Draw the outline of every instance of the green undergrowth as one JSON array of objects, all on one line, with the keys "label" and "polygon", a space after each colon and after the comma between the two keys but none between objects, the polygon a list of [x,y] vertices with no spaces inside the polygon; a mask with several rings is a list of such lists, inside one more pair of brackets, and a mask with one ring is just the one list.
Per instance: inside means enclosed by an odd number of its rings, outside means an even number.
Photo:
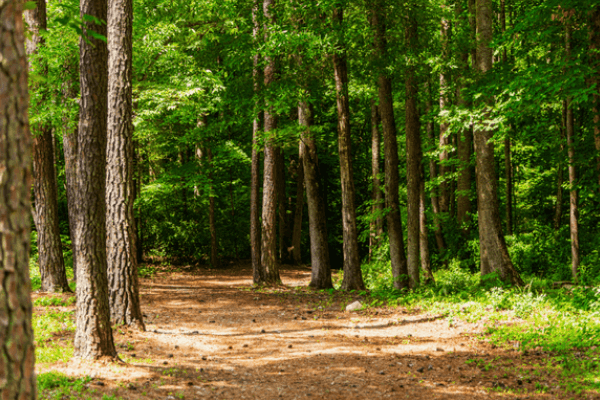
[{"label": "green undergrowth", "polygon": [[498,346],[518,350],[524,353],[531,351],[542,352],[552,358],[557,374],[562,377],[564,385],[572,392],[600,389],[600,304],[600,285],[583,287],[553,288],[552,281],[533,277],[524,277],[526,285],[522,287],[505,286],[494,274],[483,278],[478,274],[472,274],[451,263],[450,268],[435,272],[435,284],[425,285],[412,292],[392,290],[386,273],[381,273],[375,268],[366,268],[365,280],[370,290],[360,293],[365,296],[365,307],[385,305],[393,307],[402,306],[412,310],[421,310],[443,315],[450,326],[466,322],[483,324],[485,331],[481,338]]},{"label": "green undergrowth", "polygon": [[36,349],[36,363],[53,363],[59,361],[67,362],[73,355],[74,350],[72,337],[75,330],[74,311],[62,311],[49,306],[44,308],[36,310],[33,316],[33,326]]},{"label": "green undergrowth", "polygon": [[58,372],[51,371],[51,372],[42,373],[37,376],[37,380],[39,395],[39,399],[44,400],[68,400],[91,399],[91,396],[85,396],[86,388],[86,384],[92,380],[89,376],[77,378],[70,377]]}]

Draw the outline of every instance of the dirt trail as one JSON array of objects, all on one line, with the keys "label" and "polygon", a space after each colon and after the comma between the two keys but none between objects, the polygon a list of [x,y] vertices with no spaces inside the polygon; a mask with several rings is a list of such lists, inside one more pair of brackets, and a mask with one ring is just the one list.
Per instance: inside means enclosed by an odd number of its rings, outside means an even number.
[{"label": "dirt trail", "polygon": [[[57,370],[72,375],[89,375],[94,378],[88,387],[95,390],[94,398],[107,394],[126,399],[425,399],[550,399],[563,398],[552,376],[538,376],[539,382],[523,376],[523,371],[544,363],[544,356],[497,349],[475,338],[481,327],[461,322],[451,327],[446,319],[398,308],[351,312],[342,311],[350,299],[341,294],[333,297],[305,289],[310,277],[308,269],[286,269],[281,273],[285,287],[260,291],[251,289],[251,269],[247,268],[159,273],[151,279],[143,279],[141,291],[143,311],[146,317],[147,331],[141,332],[120,328],[115,329],[115,339],[124,364],[85,363],[76,361],[45,366],[42,370]],[[540,384],[544,385],[545,393],[537,393]]]}]

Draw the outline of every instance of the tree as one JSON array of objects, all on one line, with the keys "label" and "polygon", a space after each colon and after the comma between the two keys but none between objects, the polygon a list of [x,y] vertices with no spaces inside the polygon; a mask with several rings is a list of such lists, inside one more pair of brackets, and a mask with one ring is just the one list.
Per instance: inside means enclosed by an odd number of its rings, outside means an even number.
[{"label": "tree", "polygon": [[[61,243],[58,216],[57,187],[52,128],[47,122],[43,120],[33,124],[33,166],[35,206],[34,219],[38,235],[39,266],[42,283],[41,290],[49,292],[71,292],[67,279]],[[27,52],[30,58],[30,67],[37,67],[37,73],[42,76],[47,76],[47,68],[44,60],[36,58],[38,51],[45,43],[41,31],[46,31],[46,5],[45,0],[38,0],[36,8],[25,12],[25,18],[31,30],[32,35],[27,42]],[[41,101],[48,101],[47,96],[43,96]]]},{"label": "tree", "polygon": [[0,181],[0,218],[2,225],[0,232],[0,284],[3,290],[0,299],[0,369],[1,373],[0,396],[4,399],[20,399],[27,400],[36,398],[36,379],[34,371],[34,340],[32,328],[32,306],[30,294],[29,263],[30,242],[31,150],[28,116],[27,62],[24,52],[24,31],[22,15],[22,2],[10,0],[0,4],[0,53],[2,57],[2,68],[0,68],[0,95],[3,99],[0,111],[0,163],[3,169]]},{"label": "tree", "polygon": [[342,37],[333,55],[338,121],[338,141],[342,194],[343,251],[344,255],[344,275],[341,289],[346,291],[353,290],[361,290],[365,288],[360,267],[360,261],[358,249],[358,234],[356,220],[355,191],[352,164],[350,118],[347,64],[343,35],[341,34],[343,18],[343,8],[335,8],[333,12],[333,23]]},{"label": "tree", "polygon": [[[476,170],[478,202],[480,250],[480,262],[481,274],[484,275],[496,272],[503,281],[518,285],[524,284],[510,259],[501,226],[497,193],[497,178],[495,170],[493,132],[484,121],[478,121],[474,134],[475,149],[477,166]],[[491,0],[478,0],[477,5],[477,32],[478,36],[477,59],[477,69],[482,74],[488,73],[492,68],[492,50],[490,46],[492,38],[492,21],[493,13]],[[484,117],[489,115],[492,99],[486,98],[484,108]]]},{"label": "tree", "polygon": [[[260,156],[257,149],[260,130],[261,119],[258,104],[254,104],[253,132],[252,137],[251,160],[250,226],[250,239],[251,259],[253,271],[253,282],[256,284],[262,282],[261,253],[260,223],[259,182]],[[261,75],[259,65],[259,55],[256,54],[252,56],[253,66],[252,74],[253,80],[253,90],[256,95],[260,88],[260,81]],[[252,11],[253,27],[253,39],[256,43],[259,33],[259,25],[257,20],[258,6],[258,0],[255,0],[254,6]]]},{"label": "tree", "polygon": [[107,47],[104,41],[90,35],[90,30],[100,35],[106,35],[106,25],[94,22],[107,20],[107,0],[82,0],[80,4],[81,18],[86,21],[83,27],[85,36],[80,39],[80,82],[81,92],[79,130],[77,148],[78,211],[76,249],[78,278],[77,283],[77,314],[75,338],[75,357],[87,359],[95,359],[103,357],[117,357],[111,329],[107,274],[106,221],[106,181],[107,105],[108,76],[107,71]]},{"label": "tree", "polygon": [[[420,116],[417,105],[418,99],[418,89],[414,61],[409,64],[405,75],[406,99],[405,103],[406,121],[406,141],[407,145],[408,195],[408,266],[409,286],[412,289],[420,285],[420,266],[419,262],[420,250],[420,208],[422,165],[420,127]],[[417,58],[418,44],[417,13],[419,9],[415,3],[409,3],[407,25],[405,29],[407,46],[413,60]]]},{"label": "tree", "polygon": [[[280,283],[279,268],[279,263],[277,257],[276,213],[277,197],[276,183],[277,177],[277,149],[273,135],[277,125],[277,119],[273,107],[270,105],[264,113],[264,131],[267,136],[264,153],[263,198],[262,223],[261,274],[261,283],[272,284]],[[266,57],[266,64],[264,72],[264,84],[267,89],[275,80],[276,69],[275,60],[271,57]],[[273,24],[274,18],[272,7],[274,0],[264,0],[263,5],[263,12],[267,21]]]},{"label": "tree", "polygon": [[[381,1],[375,1],[371,6],[371,23],[374,29],[376,61],[379,65],[378,78],[379,110],[383,127],[385,162],[385,203],[389,210],[387,217],[392,271],[395,288],[400,289],[407,287],[409,282],[404,277],[408,274],[399,205],[399,184],[397,132],[393,107],[392,81],[385,71],[385,61],[388,57],[387,52],[386,23],[385,19],[386,3]],[[419,252],[417,239],[417,253]],[[417,222],[417,233],[419,228]]]},{"label": "tree", "polygon": [[107,214],[107,260],[111,318],[114,323],[134,326],[141,330],[145,329],[140,305],[139,294],[135,223],[133,208],[135,196],[134,179],[134,165],[132,95],[132,33],[133,5],[132,0],[110,0],[108,14],[108,103],[106,196]]},{"label": "tree", "polygon": [[380,147],[381,147],[379,126],[380,124],[380,116],[376,100],[371,100],[371,158],[372,192],[372,210],[373,218],[370,224],[369,257],[371,259],[374,249],[378,247],[383,233],[383,220],[382,216],[384,207],[383,200],[383,193],[381,189],[380,170]]}]

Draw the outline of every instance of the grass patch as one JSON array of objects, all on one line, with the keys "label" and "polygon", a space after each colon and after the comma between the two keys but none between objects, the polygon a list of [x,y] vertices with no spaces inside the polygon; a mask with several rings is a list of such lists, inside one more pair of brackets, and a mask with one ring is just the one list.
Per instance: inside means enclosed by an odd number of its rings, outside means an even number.
[{"label": "grass patch", "polygon": [[74,312],[70,311],[60,311],[52,309],[36,312],[33,317],[33,327],[36,346],[36,363],[51,363],[59,361],[68,361],[73,355],[74,351],[71,332],[75,332]]},{"label": "grass patch", "polygon": [[87,398],[92,398],[90,397],[83,397],[86,389],[85,385],[92,380],[90,377],[75,378],[69,377],[61,373],[55,372],[48,372],[37,375],[37,380],[39,395],[39,399],[44,400],[71,400]]},{"label": "grass patch", "polygon": [[43,307],[53,306],[58,307],[58,306],[67,307],[75,304],[76,300],[76,296],[71,296],[67,298],[56,296],[51,296],[49,297],[40,297],[34,301],[34,306]]}]

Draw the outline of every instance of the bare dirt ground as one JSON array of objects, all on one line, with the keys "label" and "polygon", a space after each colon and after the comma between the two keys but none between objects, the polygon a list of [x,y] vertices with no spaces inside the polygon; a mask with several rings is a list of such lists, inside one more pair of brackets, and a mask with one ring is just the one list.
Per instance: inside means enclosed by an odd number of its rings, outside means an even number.
[{"label": "bare dirt ground", "polygon": [[123,363],[88,363],[75,360],[40,367],[40,372],[52,370],[75,376],[92,376],[86,396],[97,398],[107,395],[128,399],[458,399],[524,399],[595,398],[589,394],[567,394],[558,386],[557,379],[539,367],[547,363],[548,355],[496,348],[478,338],[482,326],[460,322],[450,327],[447,319],[414,310],[381,308],[354,312],[343,311],[347,303],[359,298],[341,294],[331,296],[306,289],[311,273],[307,268],[286,268],[282,271],[283,287],[273,289],[252,290],[251,269],[248,265],[220,270],[180,270],[176,272],[161,271],[151,278],[141,280],[142,307],[146,318],[146,333],[117,326],[114,337]]}]

